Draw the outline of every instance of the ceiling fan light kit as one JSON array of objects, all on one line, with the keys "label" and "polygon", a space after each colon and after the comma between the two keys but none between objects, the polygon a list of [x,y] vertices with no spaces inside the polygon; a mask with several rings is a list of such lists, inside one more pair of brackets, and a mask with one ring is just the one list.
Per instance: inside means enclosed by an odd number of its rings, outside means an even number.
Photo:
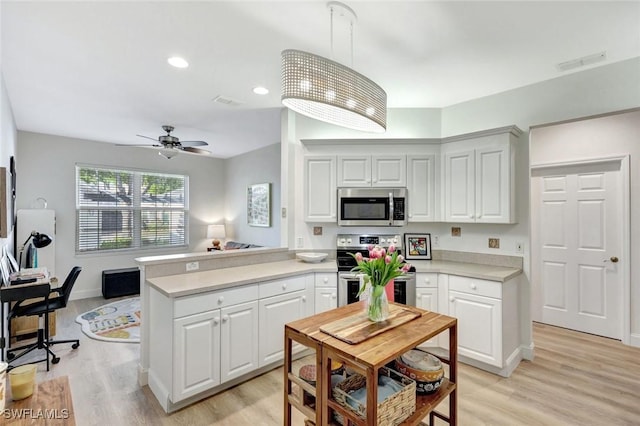
[{"label": "ceiling fan light kit", "polygon": [[[348,67],[332,60],[301,50],[287,49],[282,52],[282,103],[287,107],[301,114],[329,123],[357,130],[380,133],[386,132],[386,107],[387,99],[386,92],[372,80]],[[331,44],[333,50],[333,14],[335,8],[344,16],[349,16],[352,31],[355,12],[347,6],[337,2],[329,2],[328,6],[331,12]],[[353,35],[351,30],[351,47],[353,57]]]}]

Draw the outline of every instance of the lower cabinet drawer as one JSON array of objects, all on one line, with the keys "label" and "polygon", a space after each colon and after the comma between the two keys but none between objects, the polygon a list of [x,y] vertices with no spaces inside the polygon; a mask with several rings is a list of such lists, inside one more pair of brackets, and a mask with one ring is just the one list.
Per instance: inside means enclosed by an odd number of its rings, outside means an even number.
[{"label": "lower cabinet drawer", "polygon": [[253,301],[258,299],[258,284],[248,285],[217,291],[177,298],[174,303],[174,318],[178,318],[203,312],[216,308],[221,308],[242,303]]},{"label": "lower cabinet drawer", "polygon": [[294,277],[290,277],[272,281],[265,282],[259,284],[259,298],[262,299],[269,297],[301,290],[304,290],[306,286],[306,276],[298,276]]},{"label": "lower cabinet drawer", "polygon": [[502,298],[502,283],[497,281],[492,281],[453,275],[449,275],[449,290],[457,291],[466,293],[475,294],[482,296],[500,299]]}]

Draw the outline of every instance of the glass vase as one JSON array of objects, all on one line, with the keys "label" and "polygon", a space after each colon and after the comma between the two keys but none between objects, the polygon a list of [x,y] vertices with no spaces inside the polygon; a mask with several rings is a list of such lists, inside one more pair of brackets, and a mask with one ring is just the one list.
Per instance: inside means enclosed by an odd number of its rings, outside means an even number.
[{"label": "glass vase", "polygon": [[367,311],[368,318],[373,322],[378,322],[385,321],[389,315],[389,303],[384,286],[373,286],[368,296]]}]

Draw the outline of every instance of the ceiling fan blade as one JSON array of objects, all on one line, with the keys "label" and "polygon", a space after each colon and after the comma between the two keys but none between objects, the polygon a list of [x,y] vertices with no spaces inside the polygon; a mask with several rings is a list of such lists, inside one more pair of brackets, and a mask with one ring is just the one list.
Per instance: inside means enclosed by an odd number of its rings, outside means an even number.
[{"label": "ceiling fan blade", "polygon": [[184,146],[207,146],[208,144],[207,142],[203,141],[180,141],[180,144]]},{"label": "ceiling fan blade", "polygon": [[191,147],[182,147],[182,150],[188,152],[194,153],[196,154],[209,155],[212,153],[209,151],[197,148]]},{"label": "ceiling fan blade", "polygon": [[137,134],[136,136],[149,139],[157,142],[159,140],[156,138],[154,138],[143,135]]},{"label": "ceiling fan blade", "polygon": [[114,144],[117,146],[139,147],[150,147],[148,146],[157,147],[162,147],[162,145],[156,144]]}]

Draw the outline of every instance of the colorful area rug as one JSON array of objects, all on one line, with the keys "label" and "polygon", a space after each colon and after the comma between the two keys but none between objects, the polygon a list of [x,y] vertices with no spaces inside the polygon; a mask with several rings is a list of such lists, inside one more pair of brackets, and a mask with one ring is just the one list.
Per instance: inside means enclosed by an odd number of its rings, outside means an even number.
[{"label": "colorful area rug", "polygon": [[135,297],[121,300],[101,306],[78,316],[75,321],[81,325],[82,330],[86,335],[94,339],[115,342],[139,343],[140,339],[140,297]]}]

